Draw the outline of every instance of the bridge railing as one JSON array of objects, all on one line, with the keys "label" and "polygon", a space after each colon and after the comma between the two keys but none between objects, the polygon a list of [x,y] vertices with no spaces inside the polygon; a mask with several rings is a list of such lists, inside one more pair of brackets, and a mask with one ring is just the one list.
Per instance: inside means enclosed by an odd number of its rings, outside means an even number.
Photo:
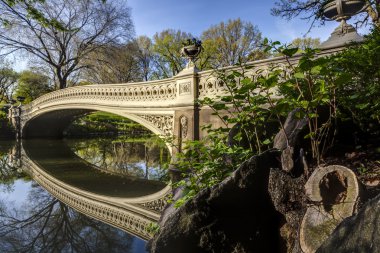
[{"label": "bridge railing", "polygon": [[[203,98],[206,97],[212,97],[222,94],[227,91],[225,85],[219,81],[215,75],[216,71],[211,70],[207,71],[196,72],[188,74],[186,78],[191,80],[191,78],[197,79],[194,83],[181,81],[181,77],[177,76],[167,79],[136,83],[114,84],[102,84],[79,86],[72,87],[52,92],[44,95],[31,102],[30,104],[23,106],[23,114],[27,114],[43,105],[52,104],[58,104],[71,101],[80,100],[84,102],[102,104],[100,103],[114,104],[119,106],[142,107],[163,107],[174,106],[181,101],[181,94],[197,90],[199,94],[191,94],[195,97]],[[260,73],[261,75],[269,72],[274,67],[283,69],[285,73],[289,71],[288,63],[286,59],[282,57],[275,58],[256,61],[247,63],[246,66],[252,68],[247,71],[246,75],[254,78]],[[341,48],[336,48],[334,49],[324,50],[319,53],[319,56],[329,55],[343,49]],[[234,66],[218,69],[227,71],[238,70],[242,67]],[[296,56],[291,59],[290,63],[294,63],[299,60],[300,56]],[[187,84],[194,85],[198,85],[197,89],[187,86]]]},{"label": "bridge railing", "polygon": [[[278,57],[250,62],[240,66],[231,66],[214,70],[203,71],[198,73],[198,95],[199,99],[203,99],[207,97],[214,98],[221,95],[226,94],[228,90],[226,86],[218,77],[218,72],[230,73],[233,71],[244,71],[245,76],[253,79],[254,81],[259,75],[263,76],[267,75],[274,69],[279,69],[283,71],[282,77],[288,76],[291,72],[291,65],[297,64],[302,55],[297,55],[287,59],[283,57]],[[334,48],[323,50],[316,55],[317,57],[321,57],[330,55],[340,51],[344,48],[339,47],[338,48]],[[239,85],[240,80],[237,80]]]},{"label": "bridge railing", "polygon": [[46,106],[54,104],[61,104],[66,102],[73,103],[76,101],[101,104],[103,103],[108,104],[112,103],[116,105],[131,106],[131,107],[140,105],[144,102],[143,106],[155,106],[153,107],[166,106],[170,100],[171,101],[175,100],[177,96],[177,89],[175,80],[172,78],[161,80],[137,83],[119,84],[97,84],[93,85],[77,86],[55,91],[44,95],[31,102],[30,104],[23,106],[23,115],[28,114],[38,109],[42,106]]}]

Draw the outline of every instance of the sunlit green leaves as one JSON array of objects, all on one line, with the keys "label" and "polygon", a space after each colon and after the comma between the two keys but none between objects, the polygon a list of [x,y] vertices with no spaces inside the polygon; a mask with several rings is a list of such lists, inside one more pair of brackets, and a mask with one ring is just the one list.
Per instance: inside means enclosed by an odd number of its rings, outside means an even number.
[{"label": "sunlit green leaves", "polygon": [[[328,57],[321,57],[316,49],[305,49],[299,57],[298,63],[287,62],[291,73],[284,77],[283,72],[275,68],[270,69],[269,74],[264,71],[257,71],[254,79],[246,73],[247,69],[242,68],[240,72],[235,70],[218,73],[218,79],[227,89],[226,94],[215,99],[205,98],[200,104],[209,106],[226,126],[215,129],[211,126],[207,126],[208,137],[201,141],[189,143],[187,153],[182,154],[181,164],[187,172],[185,176],[191,179],[183,183],[191,196],[201,189],[216,184],[229,174],[250,155],[259,153],[271,147],[273,137],[289,113],[293,110],[295,118],[307,121],[308,131],[303,137],[309,141],[312,157],[319,163],[334,140],[332,128],[337,120],[348,120],[347,112],[352,113],[355,119],[360,119],[365,123],[375,120],[380,121],[380,52],[376,49],[380,43],[380,34],[378,30],[364,46],[359,46],[339,54]],[[264,42],[266,51],[274,51],[289,58],[298,53],[296,49],[284,46],[277,42],[271,42],[265,38]],[[270,131],[270,126],[275,121],[275,130]],[[233,137],[229,136],[231,129],[235,132]]]}]

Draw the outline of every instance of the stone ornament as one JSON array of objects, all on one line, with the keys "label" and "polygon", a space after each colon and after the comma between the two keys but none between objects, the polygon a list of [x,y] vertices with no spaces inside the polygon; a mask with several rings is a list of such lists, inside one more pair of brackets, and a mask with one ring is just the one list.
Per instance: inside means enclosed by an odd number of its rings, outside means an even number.
[{"label": "stone ornament", "polygon": [[359,185],[356,176],[353,171],[345,167],[337,165],[317,168],[310,177],[305,186],[305,192],[307,197],[313,204],[308,207],[301,224],[300,229],[300,241],[301,247],[304,253],[314,253],[340,223],[345,218],[353,215],[355,211],[356,206],[359,195]]},{"label": "stone ornament", "polygon": [[169,136],[172,134],[173,130],[174,117],[171,115],[137,115],[140,117],[151,123],[159,129],[164,132],[164,134]]},{"label": "stone ornament", "polygon": [[188,120],[186,116],[181,116],[180,121],[181,129],[180,127],[181,131],[181,136],[182,138],[186,138],[187,137],[188,129]]},{"label": "stone ornament", "polygon": [[[212,98],[216,98],[220,96],[227,95],[230,93],[226,85],[222,81],[217,79],[212,73],[206,73],[205,74],[199,73],[200,77],[198,90],[199,98],[203,99],[207,97]],[[284,79],[290,76],[292,69],[285,63],[279,62],[270,67],[267,65],[254,67],[254,68],[246,70],[245,76],[251,78],[256,82],[259,76],[263,76],[267,77],[271,71],[276,70],[281,70],[281,74],[280,78]],[[274,97],[278,96],[278,92],[274,89],[272,91]],[[242,78],[237,78],[236,83],[240,86]],[[259,91],[257,89],[257,94]]]},{"label": "stone ornament", "polygon": [[179,83],[179,95],[182,95],[191,94],[191,88],[190,90],[191,84],[191,82],[185,82],[183,83]]},{"label": "stone ornament", "polygon": [[144,203],[140,204],[142,206],[149,210],[155,211],[159,213],[162,212],[167,204],[167,200],[169,199],[169,194],[164,197],[159,199]]}]

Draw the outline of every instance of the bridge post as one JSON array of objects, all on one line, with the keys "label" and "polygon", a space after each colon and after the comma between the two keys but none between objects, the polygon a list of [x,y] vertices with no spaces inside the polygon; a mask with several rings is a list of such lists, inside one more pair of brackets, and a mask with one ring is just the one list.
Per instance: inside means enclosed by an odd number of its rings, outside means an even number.
[{"label": "bridge post", "polygon": [[177,99],[175,107],[174,126],[174,135],[177,140],[177,147],[175,152],[181,152],[182,150],[184,141],[189,140],[199,140],[199,109],[196,103],[198,96],[198,82],[199,84],[198,75],[198,69],[194,66],[188,66],[177,75],[174,78],[176,82],[177,90]]},{"label": "bridge post", "polygon": [[21,138],[21,110],[20,106],[16,106],[12,105],[9,109],[8,113],[8,117],[11,123],[15,130],[16,134],[16,138],[17,140]]},{"label": "bridge post", "polygon": [[180,172],[176,168],[176,162],[175,160],[176,154],[182,152],[183,148],[184,142],[188,140],[199,140],[199,109],[196,103],[198,96],[198,87],[199,81],[198,74],[199,70],[194,66],[188,65],[187,67],[174,77],[177,89],[177,99],[173,106],[175,111],[174,116],[174,125],[173,129],[174,141],[174,146],[172,150],[172,159],[170,168],[172,181],[174,182],[180,180]]}]

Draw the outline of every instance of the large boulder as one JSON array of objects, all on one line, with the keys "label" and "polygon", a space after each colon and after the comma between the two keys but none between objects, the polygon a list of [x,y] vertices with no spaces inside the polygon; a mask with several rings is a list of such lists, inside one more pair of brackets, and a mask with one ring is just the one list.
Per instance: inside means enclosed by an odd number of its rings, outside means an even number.
[{"label": "large boulder", "polygon": [[219,253],[228,252],[244,253],[253,252],[279,252],[282,243],[279,233],[279,224],[282,217],[274,208],[268,193],[268,181],[270,168],[279,168],[279,151],[271,150],[253,157],[247,161],[228,178],[221,183],[210,189],[205,189],[194,198],[172,213],[168,217],[158,233],[149,243],[148,247],[152,253],[188,253],[215,252]]},{"label": "large boulder", "polygon": [[332,252],[337,253],[376,253],[380,252],[380,195],[379,195],[366,203],[356,215],[345,219],[323,243],[316,252],[319,253],[328,253]]},{"label": "large boulder", "polygon": [[306,210],[307,200],[304,191],[304,186],[306,182],[306,178],[304,176],[298,177],[293,177],[288,173],[280,169],[271,169],[269,179],[269,183],[268,188],[271,199],[275,208],[283,217],[279,230],[281,238],[285,243],[284,247],[281,252],[289,252],[298,253],[302,252],[300,247],[299,236],[299,226]]}]

